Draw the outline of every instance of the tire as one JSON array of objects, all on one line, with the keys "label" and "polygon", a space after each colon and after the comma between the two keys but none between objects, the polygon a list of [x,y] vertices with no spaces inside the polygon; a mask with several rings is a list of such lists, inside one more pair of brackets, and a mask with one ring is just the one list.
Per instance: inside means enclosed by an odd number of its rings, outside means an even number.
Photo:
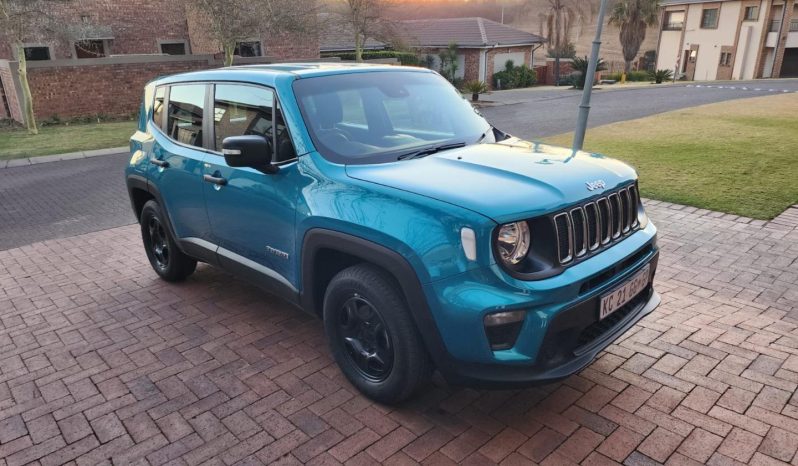
[{"label": "tire", "polygon": [[348,380],[366,396],[376,401],[387,404],[395,404],[407,399],[422,385],[428,381],[432,372],[432,363],[397,284],[387,273],[371,265],[359,264],[348,268],[338,273],[328,285],[324,299],[324,325],[330,348],[337,363]]},{"label": "tire", "polygon": [[186,255],[180,250],[170,232],[160,206],[156,201],[150,200],[143,206],[140,218],[141,234],[147,256],[153,269],[164,281],[177,282],[184,280],[196,270],[197,260]]}]

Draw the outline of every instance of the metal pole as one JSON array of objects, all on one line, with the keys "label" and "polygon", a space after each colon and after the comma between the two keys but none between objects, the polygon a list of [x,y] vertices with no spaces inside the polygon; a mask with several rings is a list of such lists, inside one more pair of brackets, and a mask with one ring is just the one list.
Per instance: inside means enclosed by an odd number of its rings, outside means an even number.
[{"label": "metal pole", "polygon": [[581,101],[579,106],[579,110],[573,145],[574,151],[581,150],[584,142],[590,108],[591,95],[598,61],[605,13],[608,1],[606,0],[601,0],[600,8],[598,14],[598,23],[595,38],[592,44],[592,50],[587,72]]}]

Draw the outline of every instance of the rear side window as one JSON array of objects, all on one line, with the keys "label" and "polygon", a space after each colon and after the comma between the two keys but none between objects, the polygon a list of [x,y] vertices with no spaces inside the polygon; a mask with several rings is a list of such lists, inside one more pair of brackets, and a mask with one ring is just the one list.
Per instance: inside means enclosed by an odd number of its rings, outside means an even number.
[{"label": "rear side window", "polygon": [[167,134],[173,139],[181,143],[199,147],[203,147],[203,114],[206,88],[204,84],[198,85],[175,85],[171,87],[168,107]]},{"label": "rear side window", "polygon": [[262,136],[272,141],[275,147],[274,162],[280,162],[290,160],[296,157],[288,131],[276,102],[273,90],[260,87],[239,85],[219,84],[215,86],[214,113],[215,150],[221,151],[224,139],[231,136],[252,135]]},{"label": "rear side window", "polygon": [[163,118],[165,95],[165,87],[158,87],[155,92],[155,96],[153,105],[152,118],[153,122],[158,128],[162,128],[163,122]]}]

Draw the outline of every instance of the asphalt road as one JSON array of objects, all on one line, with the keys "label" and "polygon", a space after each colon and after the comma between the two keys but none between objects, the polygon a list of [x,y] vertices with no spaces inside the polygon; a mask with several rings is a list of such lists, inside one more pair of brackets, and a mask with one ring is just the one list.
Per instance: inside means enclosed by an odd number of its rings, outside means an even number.
[{"label": "asphalt road", "polygon": [[[118,154],[109,156],[0,169],[0,251],[48,239],[71,236],[134,223],[123,179],[123,172],[128,154]],[[616,90],[608,86],[595,92],[589,125],[595,126],[713,102],[798,91],[798,80],[770,80],[747,83],[718,84],[725,88],[699,86],[656,86]],[[574,90],[559,89],[555,90],[528,90],[506,91],[486,96],[487,100],[500,101],[505,104],[481,110],[490,122],[501,129],[522,138],[534,139],[573,130],[580,94]]]},{"label": "asphalt road", "polygon": [[[589,122],[589,127],[648,116],[654,114],[711,103],[798,91],[798,79],[777,80],[679,85],[634,87],[619,89],[616,85],[601,86],[593,92]],[[527,139],[536,139],[574,130],[582,91],[567,89],[549,91],[533,90],[517,90],[500,92],[485,96],[484,100],[500,102],[504,105],[482,108],[481,112],[494,126],[515,136]]]}]

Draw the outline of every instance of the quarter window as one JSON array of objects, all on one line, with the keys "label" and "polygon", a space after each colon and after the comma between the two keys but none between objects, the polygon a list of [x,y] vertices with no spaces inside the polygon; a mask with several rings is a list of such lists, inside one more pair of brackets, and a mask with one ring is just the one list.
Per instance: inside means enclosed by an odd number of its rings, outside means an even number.
[{"label": "quarter window", "polygon": [[155,94],[153,105],[152,119],[154,123],[158,128],[162,128],[163,122],[163,118],[165,95],[165,87],[160,87],[156,89]]},{"label": "quarter window", "polygon": [[206,85],[174,85],[170,90],[168,110],[167,133],[171,138],[181,143],[199,147],[203,147],[203,115]]},{"label": "quarter window", "polygon": [[705,9],[702,11],[701,28],[708,29],[714,29],[718,27],[718,16],[719,8],[712,8],[710,9]]}]

